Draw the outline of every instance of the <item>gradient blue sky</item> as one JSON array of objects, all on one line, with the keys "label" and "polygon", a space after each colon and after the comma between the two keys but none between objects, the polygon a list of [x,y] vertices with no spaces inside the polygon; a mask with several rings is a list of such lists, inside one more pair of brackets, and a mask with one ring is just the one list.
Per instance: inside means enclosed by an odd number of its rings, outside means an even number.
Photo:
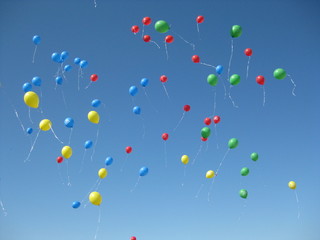
[{"label": "gradient blue sky", "polygon": [[[97,171],[102,167],[107,156],[114,157],[114,163],[108,167],[109,174],[98,188],[104,199],[101,207],[101,221],[97,239],[127,239],[135,235],[138,240],[245,239],[320,240],[320,215],[319,110],[319,20],[319,1],[138,1],[98,1],[95,9],[93,0],[69,1],[31,1],[1,0],[0,5],[0,80],[2,85],[1,98],[1,157],[0,162],[1,198],[8,215],[0,214],[0,239],[13,240],[94,239],[99,211],[97,207],[90,204],[73,210],[71,204],[84,198],[97,179]],[[222,64],[225,70],[216,88],[217,96],[216,112],[222,119],[217,128],[218,138],[213,133],[194,164],[191,164],[201,144],[200,133],[205,118],[213,113],[213,88],[206,83],[207,74],[214,73],[214,68],[192,63],[191,56],[197,53],[202,61],[214,65]],[[74,153],[69,160],[69,173],[72,186],[63,185],[59,177],[60,172],[65,183],[67,176],[67,166],[65,161],[58,168],[55,160],[63,146],[53,136],[51,132],[41,132],[29,162],[24,163],[36,134],[39,120],[49,118],[58,137],[67,143],[70,131],[62,124],[66,117],[74,117],[75,123],[71,143]],[[196,45],[195,51],[175,35],[175,41],[168,46],[169,59],[166,58],[163,41],[165,34],[156,33],[152,25],[144,29],[162,48],[143,42],[140,33],[135,36],[130,30],[132,24],[142,26],[141,21],[144,16],[152,17],[153,22],[162,19],[170,23],[173,31]],[[229,99],[225,99],[222,81],[226,81],[231,41],[229,30],[234,23],[243,26],[243,36],[234,40],[234,52],[230,74],[236,73],[242,76],[240,84],[232,89],[232,95],[239,108],[234,108]],[[35,75],[43,79],[41,104],[44,114],[32,109],[33,125],[29,120],[28,109],[24,104],[22,86],[24,82],[30,82]],[[90,104],[94,98],[100,98],[105,105],[96,109],[100,113],[99,136],[93,161],[89,160],[93,149],[87,151],[83,173],[79,174],[85,140],[95,140],[97,127],[87,120],[87,113],[93,109]],[[55,90],[54,75],[59,65],[50,59],[52,52],[68,51],[70,55],[66,62],[74,67],[66,74],[67,80]],[[204,178],[206,170],[216,170],[227,149],[227,141],[234,136],[239,139],[239,146],[229,153],[214,184],[211,201],[206,200],[211,183]],[[291,95],[292,85],[289,79],[275,80],[272,74],[277,66],[286,69],[297,83],[296,97]],[[146,133],[143,139],[143,120],[132,113],[133,102],[127,91],[132,84],[138,86],[139,92],[134,98],[135,103],[141,107]],[[72,63],[76,56],[89,62],[81,82],[81,90],[77,91],[77,66]],[[138,82],[145,77],[151,80],[146,90],[158,112],[154,111]],[[255,81],[256,75],[265,75],[266,105],[262,106],[262,89]],[[135,191],[130,192],[138,178],[138,171],[141,166],[149,166],[149,174],[141,179]],[[249,47],[253,49],[248,80],[245,79],[247,59],[242,50]],[[296,181],[301,217],[297,219],[298,208],[294,192],[286,186],[290,180]],[[24,133],[14,113],[16,108],[25,127],[33,127],[35,131],[30,137]],[[31,62],[34,49],[32,37],[37,34],[43,39],[38,47],[35,64]],[[166,131],[170,136],[167,145],[168,168],[165,167],[164,144],[160,135]],[[185,103],[191,105],[191,111],[187,113],[179,128],[173,134],[173,130],[182,115]],[[167,89],[171,99],[169,101],[158,78],[164,74],[168,76]],[[126,157],[125,148],[128,144],[133,147],[123,171],[119,170]],[[195,18],[202,14],[206,21],[200,25],[200,38],[197,32]],[[184,178],[184,167],[179,160],[184,153],[190,156]],[[84,90],[92,73],[99,74],[99,80]],[[240,198],[238,192],[243,187],[250,193],[247,200]],[[244,165],[252,170],[247,177],[241,177],[239,173]],[[259,162],[250,161],[250,153],[259,152]],[[65,94],[67,106],[63,102],[61,88]],[[195,197],[202,183],[203,190]],[[39,94],[40,87],[32,87]]]}]

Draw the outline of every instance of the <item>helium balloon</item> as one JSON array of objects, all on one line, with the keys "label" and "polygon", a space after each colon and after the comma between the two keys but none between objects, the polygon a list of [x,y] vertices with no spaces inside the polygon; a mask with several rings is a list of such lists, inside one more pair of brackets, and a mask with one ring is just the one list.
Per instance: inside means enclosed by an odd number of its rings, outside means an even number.
[{"label": "helium balloon", "polygon": [[24,83],[22,88],[24,92],[27,92],[32,90],[32,84],[31,84],[27,82],[25,83]]},{"label": "helium balloon", "polygon": [[165,37],[165,42],[168,43],[172,43],[174,41],[174,37],[171,35],[169,35]]},{"label": "helium balloon", "polygon": [[236,38],[241,36],[242,32],[242,30],[241,26],[237,25],[233,25],[230,31],[230,34],[232,38]]},{"label": "helium balloon", "polygon": [[63,78],[59,76],[57,76],[55,80],[56,82],[56,84],[61,85],[62,85],[63,81]]},{"label": "helium balloon", "polygon": [[102,102],[98,99],[94,99],[91,103],[92,106],[95,107],[99,107],[101,103]]},{"label": "helium balloon", "polygon": [[132,240],[136,240],[136,237],[133,236],[129,239]]},{"label": "helium balloon", "polygon": [[87,140],[84,145],[85,149],[88,149],[92,147],[93,143],[91,140]]},{"label": "helium balloon", "polygon": [[244,198],[245,200],[247,198],[248,194],[247,190],[243,189],[242,188],[239,192],[240,197]]},{"label": "helium balloon", "polygon": [[74,61],[75,64],[78,65],[80,64],[81,60],[80,58],[75,58]]},{"label": "helium balloon", "polygon": [[183,155],[181,158],[181,162],[186,165],[186,163],[187,165],[189,161],[189,157],[187,155]]},{"label": "helium balloon", "polygon": [[279,68],[275,70],[273,74],[275,78],[281,80],[285,78],[286,76],[286,71],[284,69],[280,68]]},{"label": "helium balloon", "polygon": [[93,74],[90,76],[90,80],[93,82],[97,81],[98,79],[98,75],[97,74]]},{"label": "helium balloon", "polygon": [[206,127],[202,128],[201,132],[201,136],[204,138],[208,138],[210,136],[211,132],[210,128]]},{"label": "helium balloon", "polygon": [[201,137],[201,139],[203,142],[207,141],[208,138]]},{"label": "helium balloon", "polygon": [[32,134],[33,130],[32,128],[27,128],[26,132],[29,134]]},{"label": "helium balloon", "polygon": [[89,201],[94,205],[100,206],[98,205],[100,205],[102,201],[102,197],[99,192],[91,192],[89,196]]},{"label": "helium balloon", "polygon": [[140,29],[139,28],[137,25],[135,25],[131,27],[131,31],[136,34],[137,33],[138,33]]},{"label": "helium balloon", "polygon": [[59,156],[59,158],[58,156],[56,160],[57,162],[58,163],[62,163],[63,161],[63,157]]},{"label": "helium balloon", "polygon": [[145,25],[150,25],[151,23],[151,18],[149,17],[145,17],[142,19],[142,23]]},{"label": "helium balloon", "polygon": [[218,82],[218,77],[214,74],[209,74],[207,78],[207,82],[212,86],[216,86]]},{"label": "helium balloon", "polygon": [[219,123],[221,119],[220,116],[214,116],[213,120],[215,124]]},{"label": "helium balloon", "polygon": [[195,63],[199,63],[200,61],[200,57],[197,55],[193,55],[192,57],[192,61]]},{"label": "helium balloon", "polygon": [[108,173],[107,170],[108,169],[102,168],[98,171],[98,174],[99,178],[103,179],[104,178],[106,177]]},{"label": "helium balloon", "polygon": [[112,164],[113,162],[113,158],[111,157],[107,157],[105,161],[105,165],[108,166]]},{"label": "helium balloon", "polygon": [[129,89],[129,93],[131,96],[135,96],[138,92],[138,88],[135,86],[131,86]]},{"label": "helium balloon", "polygon": [[252,49],[250,48],[246,48],[244,51],[245,55],[247,56],[251,56],[252,54]]},{"label": "helium balloon", "polygon": [[50,120],[48,119],[45,119],[41,120],[39,124],[39,128],[43,131],[47,131],[51,129],[52,124]]},{"label": "helium balloon", "polygon": [[79,201],[75,201],[72,203],[72,207],[75,209],[79,208],[81,204]]},{"label": "helium balloon", "polygon": [[128,154],[132,152],[132,147],[128,146],[129,147],[126,147],[125,151],[127,152],[125,153],[129,153]]},{"label": "helium balloon", "polygon": [[160,77],[160,81],[164,83],[165,81],[166,83],[168,79],[167,76],[163,75]]},{"label": "helium balloon", "polygon": [[135,106],[134,108],[133,106],[133,112],[134,114],[139,115],[141,112],[141,108],[139,106]]},{"label": "helium balloon", "polygon": [[143,39],[145,42],[150,42],[151,40],[151,36],[149,35],[145,35],[144,34]]},{"label": "helium balloon", "polygon": [[237,147],[239,142],[238,141],[236,138],[231,138],[228,143],[229,148],[232,149],[236,148]]},{"label": "helium balloon", "polygon": [[33,91],[29,91],[25,93],[24,97],[24,101],[26,105],[32,108],[38,108],[39,104],[39,99],[38,95],[34,92]]},{"label": "helium balloon", "polygon": [[69,117],[64,120],[64,125],[69,128],[73,128],[74,124],[74,120],[71,118]]},{"label": "helium balloon", "polygon": [[148,174],[148,168],[146,167],[142,167],[139,171],[139,176],[144,176]]},{"label": "helium balloon", "polygon": [[61,151],[61,153],[64,158],[69,159],[72,155],[72,148],[69,146],[64,146]]},{"label": "helium balloon", "polygon": [[218,65],[216,68],[216,73],[220,75],[223,71],[223,66],[222,65]]},{"label": "helium balloon", "polygon": [[40,77],[36,76],[34,78],[33,76],[32,83],[36,86],[41,86],[42,81]]},{"label": "helium balloon", "polygon": [[261,75],[260,75],[256,77],[256,82],[261,85],[264,85],[265,81],[265,78]]},{"label": "helium balloon", "polygon": [[63,51],[60,56],[61,60],[63,61],[67,59],[69,55],[70,54],[66,51]]},{"label": "helium balloon", "polygon": [[231,85],[236,85],[240,83],[240,76],[238,74],[234,74],[230,77],[230,81]]},{"label": "helium balloon", "polygon": [[240,172],[242,176],[247,176],[249,173],[249,168],[245,167],[243,168],[242,168]]},{"label": "helium balloon", "polygon": [[51,59],[55,62],[59,63],[60,59],[60,54],[55,52],[55,54],[54,52],[51,56]]},{"label": "helium balloon", "polygon": [[207,170],[206,177],[206,178],[210,179],[208,178],[212,178],[216,175],[215,174],[213,170],[209,170],[208,172]]},{"label": "helium balloon", "polygon": [[149,81],[147,78],[142,78],[140,84],[142,85],[140,86],[146,87],[148,85]]},{"label": "helium balloon", "polygon": [[64,71],[69,72],[72,68],[72,66],[70,65],[65,65],[64,67]]},{"label": "helium balloon", "polygon": [[167,139],[168,141],[169,135],[167,133],[163,133],[162,135],[162,139],[166,141]]},{"label": "helium balloon", "polygon": [[288,184],[288,187],[291,189],[296,189],[296,183],[294,181],[290,181]]},{"label": "helium balloon", "polygon": [[41,40],[40,36],[36,35],[32,37],[34,38],[32,39],[34,44],[37,45],[39,44]]},{"label": "helium balloon", "polygon": [[206,125],[210,125],[211,123],[211,119],[210,118],[206,118],[205,117],[204,122]]},{"label": "helium balloon", "polygon": [[99,114],[95,111],[90,111],[88,114],[88,120],[93,123],[98,124],[100,119],[100,118]]},{"label": "helium balloon", "polygon": [[202,16],[198,16],[196,19],[197,24],[198,23],[202,23],[204,21],[204,17]]},{"label": "helium balloon", "polygon": [[160,20],[156,22],[155,25],[155,30],[161,33],[165,33],[170,30],[170,26],[169,25],[166,21],[162,20]]},{"label": "helium balloon", "polygon": [[86,60],[82,60],[81,62],[80,60],[79,66],[80,64],[80,68],[84,68],[88,66],[88,62]]},{"label": "helium balloon", "polygon": [[252,156],[250,156],[253,161],[257,161],[259,157],[258,155],[259,154],[255,152],[250,155]]},{"label": "helium balloon", "polygon": [[184,105],[183,110],[187,112],[190,111],[191,108],[190,105]]}]

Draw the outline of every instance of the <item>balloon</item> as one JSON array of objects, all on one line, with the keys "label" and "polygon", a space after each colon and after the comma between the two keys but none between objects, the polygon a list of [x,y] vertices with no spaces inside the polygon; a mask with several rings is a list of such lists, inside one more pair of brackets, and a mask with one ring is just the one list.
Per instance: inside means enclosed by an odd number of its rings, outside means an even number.
[{"label": "balloon", "polygon": [[198,23],[202,23],[204,21],[204,17],[202,16],[198,16],[196,19],[197,24]]},{"label": "balloon", "polygon": [[67,59],[69,55],[70,54],[66,51],[63,51],[60,56],[61,60],[63,61]]},{"label": "balloon", "polygon": [[69,128],[73,128],[74,124],[74,120],[71,118],[69,117],[64,120],[64,125]]},{"label": "balloon", "polygon": [[245,55],[247,56],[251,56],[252,54],[252,49],[250,48],[246,48],[244,51]]},{"label": "balloon", "polygon": [[151,36],[149,35],[145,35],[144,34],[143,39],[145,42],[150,42],[151,40]]},{"label": "balloon", "polygon": [[261,85],[264,85],[265,81],[265,78],[261,75],[260,75],[256,77],[256,82]]},{"label": "balloon", "polygon": [[69,159],[72,155],[72,148],[69,146],[64,146],[61,151],[61,153],[64,158]]},{"label": "balloon", "polygon": [[113,158],[111,157],[107,157],[105,161],[105,165],[108,166],[112,164],[113,162]]},{"label": "balloon", "polygon": [[29,91],[25,93],[24,97],[24,101],[26,105],[32,108],[38,108],[39,104],[39,99],[38,95],[34,92],[33,91]]},{"label": "balloon", "polygon": [[131,27],[131,31],[134,33],[138,33],[140,29],[139,28],[137,25],[135,25]]},{"label": "balloon", "polygon": [[140,84],[142,85],[140,86],[146,87],[148,85],[149,81],[147,78],[142,78]]},{"label": "balloon", "polygon": [[38,45],[39,44],[41,40],[40,36],[36,35],[32,37],[34,38],[32,40],[35,45]]},{"label": "balloon", "polygon": [[160,81],[164,83],[165,81],[166,83],[168,79],[167,76],[163,75],[160,77]]},{"label": "balloon", "polygon": [[254,161],[257,161],[259,157],[258,154],[259,153],[253,152],[250,157],[252,157],[250,158]]},{"label": "balloon", "polygon": [[242,30],[241,26],[237,25],[233,25],[230,31],[230,34],[232,38],[236,38],[241,36],[242,32]]},{"label": "balloon", "polygon": [[94,205],[100,206],[98,205],[100,205],[102,201],[102,197],[99,192],[91,192],[89,196],[89,201]]},{"label": "balloon", "polygon": [[27,82],[25,83],[24,83],[22,88],[24,92],[27,92],[32,90],[32,84],[31,84]]},{"label": "balloon", "polygon": [[286,76],[286,71],[284,69],[280,68],[279,68],[275,70],[273,74],[275,78],[281,80],[285,78]]},{"label": "balloon", "polygon": [[107,170],[108,169],[102,168],[98,171],[98,176],[102,179],[106,177],[108,173]]},{"label": "balloon", "polygon": [[249,173],[249,168],[245,167],[243,168],[242,168],[240,172],[242,176],[247,176]]},{"label": "balloon", "polygon": [[88,62],[85,60],[81,60],[79,64],[80,66],[80,68],[84,68],[88,66]]},{"label": "balloon", "polygon": [[142,167],[139,171],[139,176],[144,176],[148,174],[148,168],[146,167]]},{"label": "balloon", "polygon": [[95,111],[90,111],[88,114],[88,120],[93,123],[98,124],[100,119],[100,118],[99,114]]},{"label": "balloon", "polygon": [[240,76],[238,74],[234,74],[230,77],[230,81],[231,85],[235,85],[239,84],[240,80]]},{"label": "balloon", "polygon": [[211,133],[211,129],[207,127],[203,127],[205,128],[202,128],[201,132],[201,136],[204,138],[208,138],[209,137]]},{"label": "balloon", "polygon": [[193,55],[192,57],[192,61],[195,63],[199,63],[200,61],[200,57],[197,55]]},{"label": "balloon", "polygon": [[93,82],[97,81],[98,79],[98,75],[97,74],[93,74],[90,76],[90,80]]},{"label": "balloon", "polygon": [[238,141],[236,138],[231,138],[228,143],[229,148],[232,149],[236,148],[237,147],[239,142]]},{"label": "balloon", "polygon": [[142,23],[145,25],[150,25],[151,23],[151,18],[149,17],[145,17],[142,19]]},{"label": "balloon", "polygon": [[56,82],[56,84],[61,85],[62,85],[63,81],[63,78],[59,76],[57,76],[55,80]]},{"label": "balloon", "polygon": [[245,200],[247,198],[248,194],[247,190],[243,189],[242,188],[239,192],[240,197],[244,198]]},{"label": "balloon", "polygon": [[168,43],[172,43],[174,41],[174,37],[171,35],[167,35],[165,38],[165,42]]},{"label": "balloon", "polygon": [[288,184],[288,187],[291,189],[296,189],[296,183],[294,181],[290,181]]},{"label": "balloon", "polygon": [[47,131],[51,129],[52,124],[50,120],[48,119],[45,119],[41,120],[39,124],[39,128],[43,131]]},{"label": "balloon", "polygon": [[74,59],[74,63],[77,65],[79,65],[81,61],[81,59],[77,57],[77,58]]},{"label": "balloon", "polygon": [[56,52],[52,54],[51,59],[55,62],[59,63],[60,59],[60,54]]},{"label": "balloon", "polygon": [[75,209],[79,208],[81,204],[79,201],[75,201],[72,203],[72,207]]},{"label": "balloon", "polygon": [[162,135],[162,139],[166,141],[167,139],[168,141],[169,135],[167,133],[163,133]]},{"label": "balloon", "polygon": [[136,237],[133,236],[129,239],[132,240],[136,240]]},{"label": "balloon", "polygon": [[208,138],[201,137],[201,140],[204,142],[208,140]]},{"label": "balloon", "polygon": [[141,112],[141,108],[139,106],[135,106],[134,108],[133,106],[133,113],[139,115]]},{"label": "balloon", "polygon": [[34,78],[33,76],[32,83],[36,86],[41,86],[42,81],[40,77],[36,76]]},{"label": "balloon", "polygon": [[32,128],[27,128],[26,132],[29,134],[32,134],[33,130]]},{"label": "balloon", "polygon": [[93,143],[91,140],[87,140],[84,145],[85,149],[88,149],[92,147]]},{"label": "balloon", "polygon": [[63,157],[59,156],[59,158],[58,156],[56,160],[57,162],[58,163],[62,163],[63,161]]},{"label": "balloon", "polygon": [[223,66],[222,65],[218,65],[216,68],[216,73],[220,75],[223,71]]},{"label": "balloon", "polygon": [[160,20],[156,22],[154,28],[155,26],[155,30],[161,33],[165,33],[170,30],[170,27],[168,23],[167,22],[163,20]]},{"label": "balloon", "polygon": [[102,102],[98,99],[94,99],[91,103],[92,106],[95,107],[99,107],[101,103]]},{"label": "balloon", "polygon": [[184,105],[183,110],[187,112],[190,111],[191,108],[190,105]]},{"label": "balloon", "polygon": [[221,119],[220,116],[214,116],[213,120],[215,124],[219,123]]},{"label": "balloon", "polygon": [[125,150],[127,152],[125,153],[129,153],[128,154],[132,152],[132,147],[128,146],[127,146]]},{"label": "balloon", "polygon": [[129,93],[131,96],[135,96],[138,92],[138,88],[135,86],[131,86],[129,89]]},{"label": "balloon", "polygon": [[186,165],[186,163],[187,165],[189,161],[189,157],[187,155],[183,155],[181,158],[181,162]]},{"label": "balloon", "polygon": [[213,170],[209,170],[208,172],[207,170],[206,177],[206,178],[210,179],[208,178],[212,178],[216,175],[215,174]]},{"label": "balloon", "polygon": [[70,65],[65,65],[64,67],[64,71],[69,72],[72,68],[72,66]]},{"label": "balloon", "polygon": [[204,122],[206,125],[210,125],[211,123],[211,119],[210,118],[206,118],[205,117]]},{"label": "balloon", "polygon": [[207,82],[212,86],[216,86],[218,82],[218,77],[214,74],[209,74],[207,78]]}]

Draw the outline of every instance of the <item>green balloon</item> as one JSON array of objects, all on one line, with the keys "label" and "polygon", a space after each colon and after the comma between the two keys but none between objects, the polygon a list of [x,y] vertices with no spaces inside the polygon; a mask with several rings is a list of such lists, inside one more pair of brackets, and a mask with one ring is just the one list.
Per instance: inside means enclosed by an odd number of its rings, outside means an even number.
[{"label": "green balloon", "polygon": [[209,76],[208,74],[207,81],[211,86],[216,86],[218,82],[218,77],[214,74],[210,74]]},{"label": "green balloon", "polygon": [[247,190],[243,189],[242,188],[239,192],[240,197],[245,198],[243,199],[247,198],[248,194]]},{"label": "green balloon", "polygon": [[228,145],[230,149],[233,149],[237,147],[239,142],[238,141],[236,138],[233,138],[229,140]]},{"label": "green balloon", "polygon": [[253,161],[257,161],[259,157],[258,153],[255,152],[250,155],[252,156],[250,156]]},{"label": "green balloon", "polygon": [[242,32],[242,27],[238,25],[233,25],[230,31],[230,34],[232,38],[236,38],[241,36]]},{"label": "green balloon", "polygon": [[275,78],[281,80],[285,78],[286,76],[286,71],[284,69],[280,68],[279,68],[275,70],[273,74]]},{"label": "green balloon", "polygon": [[249,168],[245,167],[243,168],[242,168],[240,173],[241,173],[242,176],[247,176],[249,173]]},{"label": "green balloon", "polygon": [[161,33],[165,33],[170,30],[170,26],[169,25],[166,21],[162,20],[160,20],[156,22],[155,25],[155,30]]},{"label": "green balloon", "polygon": [[231,85],[236,85],[240,83],[240,76],[238,74],[234,74],[230,77],[230,81]]},{"label": "green balloon", "polygon": [[211,131],[209,127],[206,127],[202,128],[201,132],[201,136],[204,138],[208,138],[210,136],[211,132]]}]

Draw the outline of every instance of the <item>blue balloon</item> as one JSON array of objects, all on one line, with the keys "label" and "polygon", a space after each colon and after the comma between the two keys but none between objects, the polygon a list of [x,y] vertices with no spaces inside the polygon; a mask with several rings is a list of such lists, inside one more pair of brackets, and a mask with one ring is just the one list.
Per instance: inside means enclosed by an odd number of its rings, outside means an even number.
[{"label": "blue balloon", "polygon": [[81,62],[80,60],[80,67],[83,68],[84,68],[88,66],[88,62],[86,60],[82,60]]},{"label": "blue balloon", "polygon": [[52,54],[51,59],[55,62],[59,63],[60,61],[60,54],[56,52]]},{"label": "blue balloon", "polygon": [[63,81],[63,78],[61,76],[57,76],[59,77],[56,77],[55,82],[56,80],[56,84],[61,85],[62,85]]},{"label": "blue balloon", "polygon": [[27,92],[32,90],[32,84],[31,84],[27,82],[25,83],[24,83],[22,88],[24,92]]},{"label": "blue balloon", "polygon": [[216,72],[217,74],[221,74],[223,71],[223,66],[222,65],[218,65],[216,68]]},{"label": "blue balloon", "polygon": [[87,140],[84,145],[85,149],[88,149],[92,147],[93,143],[91,140]]},{"label": "blue balloon", "polygon": [[73,128],[74,124],[74,120],[71,118],[69,117],[64,120],[64,125],[69,128]]},{"label": "blue balloon", "polygon": [[40,36],[36,35],[32,37],[34,38],[32,39],[35,45],[38,45],[39,44],[41,40]]},{"label": "blue balloon", "polygon": [[79,65],[81,61],[81,59],[77,57],[77,58],[74,59],[74,63],[77,65]]},{"label": "blue balloon", "polygon": [[42,81],[40,77],[36,76],[32,79],[32,83],[36,86],[41,86]]},{"label": "blue balloon", "polygon": [[69,55],[70,54],[66,51],[63,51],[60,56],[61,60],[63,61],[67,59]]},{"label": "blue balloon", "polygon": [[94,99],[91,103],[92,106],[95,107],[99,107],[101,103],[102,102],[98,99]]},{"label": "blue balloon", "polygon": [[72,203],[72,207],[75,209],[79,208],[81,204],[79,201],[75,201]]},{"label": "blue balloon", "polygon": [[105,165],[108,166],[112,164],[113,162],[113,158],[111,157],[107,157],[105,161]]},{"label": "blue balloon", "polygon": [[146,87],[148,85],[149,81],[147,78],[145,78],[141,79],[141,82],[140,82],[143,87]]},{"label": "blue balloon", "polygon": [[139,176],[144,176],[148,174],[148,168],[146,167],[142,167],[139,171]]},{"label": "blue balloon", "polygon": [[129,93],[131,96],[135,96],[138,92],[138,88],[135,86],[131,86],[129,89]]},{"label": "blue balloon", "polygon": [[70,65],[65,65],[64,67],[64,71],[69,72],[72,68],[72,66]]},{"label": "blue balloon", "polygon": [[141,112],[141,108],[139,106],[135,106],[133,109],[133,113],[137,114],[138,116]]},{"label": "blue balloon", "polygon": [[32,128],[27,128],[26,132],[29,134],[32,134],[33,130]]}]

